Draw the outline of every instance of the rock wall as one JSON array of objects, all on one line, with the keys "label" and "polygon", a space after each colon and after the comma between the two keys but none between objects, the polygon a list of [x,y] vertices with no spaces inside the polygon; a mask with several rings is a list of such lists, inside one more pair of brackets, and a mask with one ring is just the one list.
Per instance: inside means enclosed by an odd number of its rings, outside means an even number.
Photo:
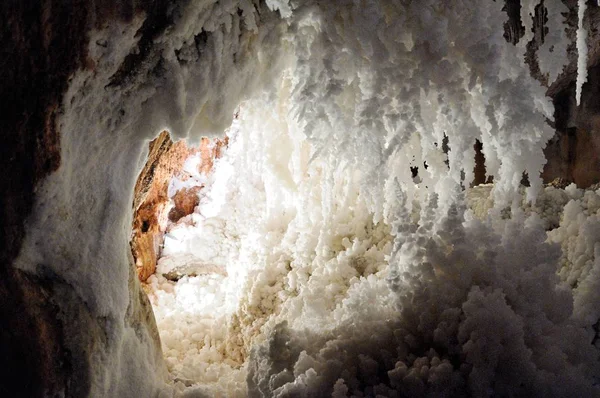
[{"label": "rock wall", "polygon": [[[548,182],[557,178],[576,183],[579,187],[586,188],[600,181],[600,160],[598,156],[600,147],[600,103],[598,99],[600,88],[600,9],[595,2],[589,2],[584,19],[584,27],[587,31],[588,59],[588,78],[582,89],[581,103],[578,107],[575,101],[575,84],[577,73],[577,51],[574,43],[577,26],[577,0],[562,1],[569,7],[569,12],[565,17],[567,29],[567,36],[573,41],[568,48],[569,63],[558,78],[548,86],[548,95],[553,98],[555,109],[555,121],[556,135],[548,144],[545,151],[548,162],[543,173],[544,180]],[[543,77],[532,68],[532,74],[543,82]],[[533,39],[541,42],[542,35],[538,34]],[[543,27],[538,24],[533,28],[539,32]],[[539,45],[535,45],[530,48],[535,49]]]},{"label": "rock wall", "polygon": [[154,273],[164,230],[166,223],[166,208],[169,200],[167,191],[169,182],[173,175],[182,169],[185,159],[196,151],[187,147],[184,141],[173,143],[167,131],[163,131],[157,138],[150,142],[148,160],[138,179],[135,187],[133,208],[134,212],[133,228],[131,246],[139,279],[143,281]]},{"label": "rock wall", "polygon": [[134,213],[132,232],[131,247],[137,270],[139,280],[144,281],[155,272],[165,232],[170,223],[176,223],[182,218],[192,213],[200,201],[200,192],[204,186],[198,186],[180,189],[170,198],[168,194],[169,181],[176,176],[182,177],[181,172],[186,159],[195,154],[200,153],[200,161],[198,165],[198,172],[207,176],[212,170],[214,160],[219,158],[229,139],[217,139],[213,140],[203,137],[198,148],[188,147],[184,140],[173,143],[167,131],[163,131],[157,138],[150,142],[148,159],[136,182],[133,207]]},{"label": "rock wall", "polygon": [[1,124],[0,166],[4,172],[0,176],[0,326],[0,395],[10,397],[53,395],[61,391],[74,392],[78,387],[66,388],[74,374],[74,358],[65,348],[65,331],[62,323],[57,317],[57,309],[52,299],[57,287],[54,282],[29,275],[10,266],[18,253],[25,233],[24,222],[33,207],[35,184],[60,166],[60,134],[56,126],[56,116],[70,74],[86,65],[86,29],[91,6],[80,2],[74,4],[52,1],[27,2],[7,1],[0,4],[2,62],[0,62],[0,94]]},{"label": "rock wall", "polygon": [[[563,0],[569,11],[564,16],[566,35],[572,41],[567,48],[568,63],[554,81],[549,81],[549,75],[541,72],[538,59],[538,51],[543,44],[548,30],[545,0],[540,0],[535,8],[531,40],[524,44],[526,48],[526,61],[532,74],[547,90],[547,95],[552,98],[555,108],[555,120],[549,123],[556,129],[556,134],[548,143],[544,151],[547,162],[542,172],[543,181],[548,184],[557,179],[561,179],[566,184],[573,182],[583,189],[600,182],[600,103],[597,99],[600,89],[600,8],[592,1],[587,9],[583,23],[588,35],[588,78],[582,89],[581,105],[577,106],[575,99],[575,92],[577,73],[577,50],[575,44],[576,32],[578,25],[576,0]],[[521,0],[506,0],[505,7],[508,19],[505,25],[505,39],[514,45],[518,45],[526,33],[521,17]],[[485,177],[485,159],[481,151],[481,143],[475,143],[476,159],[474,186],[491,181]]]},{"label": "rock wall", "polygon": [[[0,135],[2,140],[0,154],[0,209],[0,397],[88,396],[91,382],[89,371],[92,366],[87,350],[95,345],[102,334],[97,320],[91,319],[85,304],[59,276],[50,274],[32,275],[11,266],[19,253],[25,234],[25,224],[34,204],[37,184],[61,166],[61,133],[57,124],[57,116],[61,111],[62,100],[74,71],[95,67],[87,55],[88,33],[91,29],[104,26],[107,20],[129,22],[136,15],[165,15],[168,1],[84,1],[64,2],[51,0],[29,1],[10,0],[0,3],[0,46],[3,55],[0,64]],[[151,313],[146,297],[136,296],[137,303],[133,303],[131,317],[136,316],[152,327],[153,323],[146,319]],[[58,306],[58,300],[71,303],[70,317],[65,316],[65,309]]]}]

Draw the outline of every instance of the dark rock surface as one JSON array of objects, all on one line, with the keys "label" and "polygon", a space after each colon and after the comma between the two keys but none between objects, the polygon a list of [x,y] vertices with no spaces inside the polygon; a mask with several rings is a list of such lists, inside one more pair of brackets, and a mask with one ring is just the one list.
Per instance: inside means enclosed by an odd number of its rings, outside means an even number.
[{"label": "dark rock surface", "polygon": [[[36,184],[60,166],[60,133],[57,129],[56,118],[71,75],[80,68],[93,68],[86,54],[89,29],[103,26],[107,20],[116,19],[128,22],[136,14],[144,12],[151,16],[149,24],[140,34],[151,36],[158,28],[153,22],[166,14],[168,1],[67,1],[43,0],[35,1],[7,0],[0,3],[0,47],[2,51],[0,63],[0,134],[2,142],[0,148],[0,212],[0,397],[88,396],[90,379],[87,370],[91,365],[84,352],[76,352],[68,347],[92,346],[93,342],[85,340],[96,334],[82,330],[66,332],[67,324],[85,321],[87,310],[67,285],[55,275],[31,276],[10,266],[19,252],[25,233],[25,223],[34,203]],[[73,295],[73,312],[68,320],[52,300],[59,295]],[[136,69],[134,61],[126,70]],[[93,328],[94,322],[88,322],[89,327]]]},{"label": "dark rock surface", "polygon": [[34,198],[34,185],[42,178],[60,166],[60,139],[55,123],[56,114],[70,74],[85,63],[86,23],[89,8],[84,4],[71,4],[48,1],[9,1],[0,4],[2,62],[0,62],[0,107],[2,111],[0,126],[2,141],[0,148],[0,166],[4,171],[0,176],[0,396],[12,397],[53,395],[67,389],[68,380],[72,373],[72,364],[69,353],[64,349],[64,332],[62,324],[57,318],[57,310],[51,301],[53,290],[49,282],[32,277],[12,268],[11,264],[18,253],[24,234],[24,220],[31,210]]}]

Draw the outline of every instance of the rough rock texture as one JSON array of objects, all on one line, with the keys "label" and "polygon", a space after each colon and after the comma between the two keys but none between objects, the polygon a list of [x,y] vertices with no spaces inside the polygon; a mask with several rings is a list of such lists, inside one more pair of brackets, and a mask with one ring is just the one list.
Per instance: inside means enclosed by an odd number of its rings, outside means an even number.
[{"label": "rough rock texture", "polygon": [[[0,329],[0,363],[2,375],[0,377],[0,395],[8,397],[17,396],[41,396],[44,391],[58,391],[64,388],[72,368],[68,353],[63,350],[64,340],[64,331],[62,325],[53,315],[58,311],[49,300],[52,295],[52,290],[46,281],[35,279],[21,272],[3,271],[0,286],[0,321],[2,325]],[[36,381],[32,383],[27,380]]]},{"label": "rough rock texture", "polygon": [[64,329],[52,302],[53,282],[32,277],[12,268],[11,264],[17,255],[25,232],[24,220],[33,207],[35,183],[60,166],[60,136],[55,124],[57,110],[70,73],[86,64],[85,37],[86,21],[89,10],[85,4],[71,4],[47,1],[25,2],[8,0],[0,4],[0,46],[2,50],[0,95],[1,123],[0,167],[5,171],[0,177],[0,396],[13,397],[27,396],[33,397],[64,390],[72,374],[72,357],[64,348]]},{"label": "rough rock texture", "polygon": [[[584,26],[588,33],[588,81],[583,86],[581,104],[578,108],[575,102],[575,89],[577,57],[577,51],[574,44],[577,26],[577,0],[562,1],[568,6],[570,11],[566,18],[568,26],[567,35],[572,42],[568,49],[569,64],[555,82],[548,87],[548,95],[553,98],[555,109],[555,126],[557,133],[546,149],[546,155],[548,162],[544,170],[543,176],[545,181],[549,181],[555,178],[562,178],[567,181],[576,183],[579,187],[586,188],[600,181],[600,159],[597,152],[600,147],[600,103],[598,99],[600,79],[600,7],[593,3],[588,6],[584,20]],[[534,74],[541,81],[542,77]],[[537,24],[534,28],[541,29]]]},{"label": "rough rock texture", "polygon": [[[570,10],[565,16],[567,36],[571,42],[567,49],[568,63],[554,82],[549,82],[549,77],[540,71],[537,56],[538,49],[543,45],[546,34],[547,22],[544,0],[539,0],[535,10],[532,39],[526,45],[526,60],[532,76],[547,88],[547,93],[553,100],[555,108],[555,121],[550,123],[556,130],[556,134],[548,143],[545,149],[547,162],[542,173],[543,183],[549,183],[557,179],[570,183],[574,181],[579,187],[586,188],[600,181],[600,104],[598,100],[600,91],[600,8],[591,1],[585,13],[584,24],[588,34],[588,81],[583,85],[581,105],[577,106],[575,100],[575,92],[577,73],[577,52],[575,41],[578,22],[577,11],[577,0],[561,0]],[[508,19],[504,26],[504,36],[507,41],[515,45],[525,36],[525,28],[521,20],[521,0],[505,0],[505,9]],[[481,151],[481,144],[476,142],[475,177],[472,186],[492,181],[485,178],[485,159]]]},{"label": "rough rock texture", "polygon": [[203,186],[196,186],[191,188],[184,188],[178,191],[172,198],[174,205],[169,214],[169,221],[176,222],[182,218],[194,212],[195,207],[199,204],[200,200],[199,197],[199,193]]},{"label": "rough rock texture", "polygon": [[504,25],[505,32],[504,33],[504,38],[509,42],[513,44],[517,44],[524,34],[524,27],[520,18],[520,11],[521,7],[520,0],[505,0],[504,10],[507,14],[508,18]]},{"label": "rough rock texture", "polygon": [[202,138],[199,148],[188,147],[184,140],[173,144],[167,131],[163,131],[157,138],[150,142],[148,159],[136,183],[134,194],[134,214],[131,245],[132,251],[140,281],[144,281],[155,272],[165,232],[170,223],[176,223],[182,218],[194,212],[195,207],[199,205],[202,186],[180,189],[169,199],[168,190],[169,182],[173,177],[186,178],[181,171],[187,158],[199,152],[201,157],[198,166],[198,172],[205,175],[211,172],[215,159],[219,158],[228,143],[228,138],[211,140],[205,137]]},{"label": "rough rock texture", "polygon": [[546,181],[559,177],[571,182],[575,182],[579,187],[586,188],[600,181],[600,159],[599,155],[600,143],[600,104],[598,100],[600,92],[600,64],[597,64],[588,69],[588,81],[583,87],[581,105],[577,107],[574,100],[575,86],[574,78],[568,86],[560,91],[554,96],[557,134],[546,147],[546,156],[548,160],[543,176]]},{"label": "rough rock texture", "polygon": [[148,160],[137,181],[134,194],[134,215],[131,245],[139,279],[143,281],[155,272],[159,249],[166,226],[166,220],[168,201],[168,185],[171,178],[181,170],[186,159],[197,151],[187,147],[184,141],[173,143],[169,136],[168,132],[164,131],[149,144],[149,151]]},{"label": "rough rock texture", "polygon": [[220,158],[223,150],[227,147],[228,143],[228,137],[226,137],[222,140],[218,139],[214,140],[214,145],[209,138],[203,137],[200,144],[201,162],[199,168],[200,173],[204,174],[208,174],[212,169],[214,163],[214,159]]}]

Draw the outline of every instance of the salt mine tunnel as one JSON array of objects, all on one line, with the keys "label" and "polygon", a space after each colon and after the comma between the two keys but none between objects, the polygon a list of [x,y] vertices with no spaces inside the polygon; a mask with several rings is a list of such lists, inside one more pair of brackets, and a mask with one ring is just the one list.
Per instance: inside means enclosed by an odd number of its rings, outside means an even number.
[{"label": "salt mine tunnel", "polygon": [[0,4],[0,129],[2,133],[0,187],[0,397],[600,397],[600,6],[595,0],[153,0],[97,1],[7,0]]}]

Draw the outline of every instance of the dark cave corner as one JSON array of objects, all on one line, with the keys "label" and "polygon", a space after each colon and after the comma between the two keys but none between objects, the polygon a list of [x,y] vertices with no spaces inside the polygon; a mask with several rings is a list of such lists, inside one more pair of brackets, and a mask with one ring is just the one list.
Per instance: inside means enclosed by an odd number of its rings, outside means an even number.
[{"label": "dark cave corner", "polygon": [[29,397],[87,396],[90,382],[89,370],[90,362],[85,353],[73,350],[65,331],[69,329],[70,323],[85,322],[86,311],[83,303],[74,304],[74,312],[81,319],[65,319],[53,301],[55,295],[69,295],[75,303],[80,300],[68,285],[53,275],[43,277],[33,276],[14,268],[12,264],[19,253],[25,234],[25,222],[34,205],[36,184],[60,167],[60,133],[57,122],[61,102],[72,75],[79,69],[92,68],[87,53],[88,32],[95,27],[103,27],[108,20],[130,22],[134,16],[142,13],[165,14],[169,1],[67,2],[45,0],[37,2],[9,0],[0,4],[0,45],[4,57],[0,64],[0,106],[2,110],[0,157],[0,165],[5,172],[0,175],[0,288],[0,397]]}]

